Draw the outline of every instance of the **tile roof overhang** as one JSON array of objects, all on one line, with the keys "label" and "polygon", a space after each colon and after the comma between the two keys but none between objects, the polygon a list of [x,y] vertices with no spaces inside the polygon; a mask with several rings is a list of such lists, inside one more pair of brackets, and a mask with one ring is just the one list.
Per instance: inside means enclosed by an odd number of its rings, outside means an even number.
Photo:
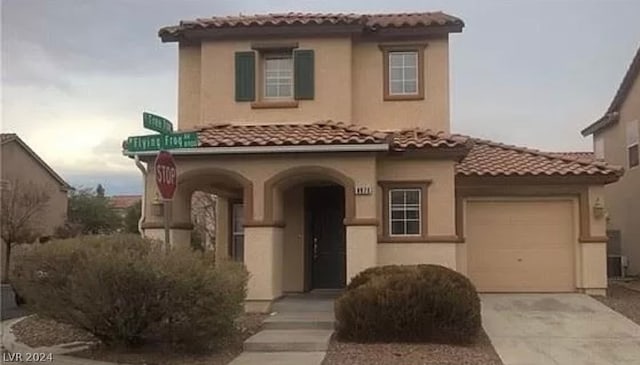
[{"label": "tile roof overhang", "polygon": [[582,153],[543,152],[538,150],[508,145],[491,141],[473,138],[473,147],[469,153],[456,167],[456,173],[458,178],[519,178],[534,177],[540,181],[556,178],[574,181],[576,177],[580,177],[582,181],[597,181],[603,183],[609,183],[617,181],[622,175],[624,171],[621,167],[611,165],[595,159],[593,155]]},{"label": "tile roof overhang", "polygon": [[633,85],[640,77],[640,47],[639,47],[616,93],[610,105],[604,115],[599,119],[581,131],[582,136],[587,136],[613,125],[618,122],[620,109],[627,97]]},{"label": "tile roof overhang", "polygon": [[397,13],[384,14],[302,13],[265,14],[229,16],[216,16],[208,18],[200,18],[195,20],[181,21],[178,25],[161,28],[158,33],[163,42],[171,42],[191,39],[214,38],[212,39],[237,38],[249,36],[285,36],[293,32],[296,36],[304,35],[327,34],[359,34],[364,36],[379,33],[397,33],[403,30],[410,30],[416,36],[421,30],[426,34],[461,32],[465,22],[458,18],[438,11],[436,12]]},{"label": "tile roof overhang", "polygon": [[[242,154],[308,152],[367,152],[406,156],[411,155],[423,155],[427,157],[445,158],[457,161],[456,174],[459,178],[489,178],[504,177],[569,178],[579,177],[587,180],[608,183],[618,180],[623,173],[623,169],[595,159],[593,155],[588,153],[546,152],[479,139],[457,134],[450,134],[417,128],[398,130],[376,131],[361,126],[330,121],[324,121],[308,124],[259,124],[253,125],[219,124],[196,128],[198,134],[199,144],[198,148],[171,151],[176,154],[196,155],[243,153]],[[154,151],[143,153],[126,151],[126,141],[124,155],[156,155]]]}]

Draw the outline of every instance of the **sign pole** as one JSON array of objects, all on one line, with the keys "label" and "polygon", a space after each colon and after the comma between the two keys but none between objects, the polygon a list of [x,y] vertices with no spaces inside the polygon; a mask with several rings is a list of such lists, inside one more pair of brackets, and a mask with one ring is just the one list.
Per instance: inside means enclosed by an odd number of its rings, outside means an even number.
[{"label": "sign pole", "polygon": [[165,198],[164,203],[164,223],[165,249],[167,253],[169,252],[171,247],[170,238],[170,225],[171,201]]}]

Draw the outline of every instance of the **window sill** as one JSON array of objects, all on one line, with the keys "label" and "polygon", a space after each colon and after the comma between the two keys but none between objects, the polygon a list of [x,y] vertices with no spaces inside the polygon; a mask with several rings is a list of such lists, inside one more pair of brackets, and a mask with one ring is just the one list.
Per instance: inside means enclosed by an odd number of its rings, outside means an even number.
[{"label": "window sill", "polygon": [[267,101],[251,102],[251,109],[266,109],[287,108],[298,108],[298,100],[292,100],[290,101]]},{"label": "window sill", "polygon": [[417,95],[385,95],[384,97],[384,101],[407,101],[424,100],[424,96],[419,94],[415,94]]},{"label": "window sill", "polygon": [[378,244],[397,243],[464,243],[464,238],[453,235],[451,236],[397,236],[393,237],[385,236],[378,236]]}]

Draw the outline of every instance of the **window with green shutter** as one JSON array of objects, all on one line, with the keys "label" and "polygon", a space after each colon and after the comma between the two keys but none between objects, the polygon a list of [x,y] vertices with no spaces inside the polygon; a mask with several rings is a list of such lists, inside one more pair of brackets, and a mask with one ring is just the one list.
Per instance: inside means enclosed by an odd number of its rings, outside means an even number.
[{"label": "window with green shutter", "polygon": [[251,51],[247,52],[236,52],[235,57],[235,101],[255,101],[255,52]]},{"label": "window with green shutter", "polygon": [[309,100],[314,98],[314,50],[294,50],[294,98],[297,100]]}]

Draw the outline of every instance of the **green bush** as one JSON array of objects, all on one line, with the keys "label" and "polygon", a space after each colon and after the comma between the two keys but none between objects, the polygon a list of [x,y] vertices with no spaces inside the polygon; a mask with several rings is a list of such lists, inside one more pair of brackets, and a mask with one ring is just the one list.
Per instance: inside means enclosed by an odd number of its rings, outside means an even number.
[{"label": "green bush", "polygon": [[85,236],[48,243],[17,257],[13,277],[13,283],[35,313],[87,330],[108,345],[136,345],[149,342],[162,342],[178,348],[207,349],[216,346],[234,331],[234,321],[242,313],[248,275],[243,266],[233,263],[214,264],[213,260],[204,253],[185,249],[175,249],[165,254],[160,243],[143,239],[136,235]]},{"label": "green bush", "polygon": [[352,279],[346,290],[335,302],[336,328],[338,338],[348,341],[365,342],[426,342],[449,343],[472,343],[476,338],[481,328],[480,300],[474,286],[465,276],[450,269],[436,265],[410,265],[402,266],[393,265],[367,269]]}]

